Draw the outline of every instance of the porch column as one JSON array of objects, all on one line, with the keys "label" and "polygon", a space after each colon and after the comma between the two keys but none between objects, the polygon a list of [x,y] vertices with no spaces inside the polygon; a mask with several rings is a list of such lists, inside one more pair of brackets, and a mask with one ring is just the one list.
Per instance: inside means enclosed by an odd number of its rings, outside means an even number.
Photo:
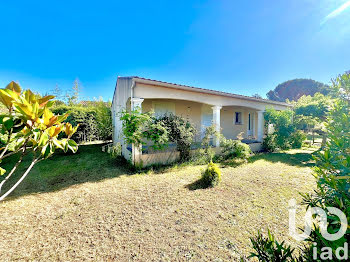
[{"label": "porch column", "polygon": [[[142,145],[137,146],[134,144],[132,144],[132,162],[135,166],[135,164],[140,164],[141,162],[142,149]],[[142,102],[145,100],[141,98],[132,98],[131,101],[131,109],[132,111],[137,110],[139,110],[140,114],[142,111]]]},{"label": "porch column", "polygon": [[142,98],[132,98],[131,101],[131,110],[134,110],[139,109],[140,112],[142,112],[142,102],[145,100]]},{"label": "porch column", "polygon": [[259,142],[263,142],[264,130],[264,112],[266,111],[258,111],[257,114],[257,139]]},{"label": "porch column", "polygon": [[[212,107],[213,111],[213,124],[215,127],[217,132],[220,133],[220,111],[222,107],[220,106],[214,106]],[[216,136],[214,139],[214,144],[216,147],[220,147],[220,141],[219,136]]]}]

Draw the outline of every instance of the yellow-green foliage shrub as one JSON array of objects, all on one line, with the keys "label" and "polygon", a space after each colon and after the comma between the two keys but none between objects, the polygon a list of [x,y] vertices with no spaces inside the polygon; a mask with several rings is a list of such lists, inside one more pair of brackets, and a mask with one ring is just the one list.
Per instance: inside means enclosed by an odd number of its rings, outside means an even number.
[{"label": "yellow-green foliage shrub", "polygon": [[217,185],[218,185],[221,180],[221,172],[219,168],[215,163],[211,162],[210,162],[207,167],[207,169],[203,172],[202,177],[202,181],[205,187],[213,187]]}]

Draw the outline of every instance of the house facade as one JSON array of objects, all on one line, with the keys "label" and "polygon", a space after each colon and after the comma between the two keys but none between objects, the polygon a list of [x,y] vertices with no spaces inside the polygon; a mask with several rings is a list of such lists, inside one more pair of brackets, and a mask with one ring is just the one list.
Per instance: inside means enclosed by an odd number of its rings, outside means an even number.
[{"label": "house facade", "polygon": [[[261,147],[265,131],[264,128],[264,111],[268,108],[274,108],[277,110],[285,110],[289,108],[289,104],[239,95],[235,94],[159,81],[137,77],[118,77],[113,99],[112,109],[113,129],[113,143],[121,142],[122,147],[122,151],[125,158],[135,163],[142,161],[144,162],[148,157],[142,156],[142,149],[134,147],[133,145],[126,145],[122,136],[122,123],[119,118],[119,113],[124,109],[133,110],[138,108],[145,112],[153,110],[158,116],[168,113],[172,113],[183,117],[189,120],[197,129],[197,135],[196,140],[200,140],[206,128],[214,124],[217,130],[221,132],[227,139],[242,139],[250,145],[253,151],[258,151]],[[220,147],[219,142],[215,137],[213,143],[215,147]],[[164,157],[169,160],[168,155]],[[175,159],[176,155],[170,158]],[[152,161],[145,161],[152,164]],[[162,161],[160,156],[158,161]]]}]

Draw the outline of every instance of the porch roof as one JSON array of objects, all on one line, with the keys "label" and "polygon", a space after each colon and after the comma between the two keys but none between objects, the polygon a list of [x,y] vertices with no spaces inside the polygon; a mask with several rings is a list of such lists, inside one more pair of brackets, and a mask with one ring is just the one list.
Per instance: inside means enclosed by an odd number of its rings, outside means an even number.
[{"label": "porch roof", "polygon": [[287,103],[270,100],[251,97],[237,94],[214,90],[195,87],[184,85],[156,80],[144,78],[136,76],[130,76],[128,77],[117,77],[120,78],[126,78],[131,79],[136,83],[140,83],[166,87],[171,88],[189,91],[195,92],[215,95],[229,97],[246,100],[251,101],[262,102],[262,103],[279,105],[288,107],[292,107],[292,105]]}]

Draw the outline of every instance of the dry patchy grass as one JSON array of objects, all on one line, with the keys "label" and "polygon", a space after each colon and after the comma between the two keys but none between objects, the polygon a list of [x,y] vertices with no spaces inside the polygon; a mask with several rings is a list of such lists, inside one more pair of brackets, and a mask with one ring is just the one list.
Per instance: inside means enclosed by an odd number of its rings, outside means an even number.
[{"label": "dry patchy grass", "polygon": [[[217,188],[190,190],[187,186],[199,179],[203,166],[192,166],[173,168],[160,173],[136,174],[131,175],[126,173],[125,169],[113,165],[106,156],[98,152],[99,148],[88,145],[78,156],[58,156],[49,161],[57,166],[50,171],[45,164],[38,166],[13,197],[0,204],[0,261],[18,260],[63,261],[85,260],[104,261],[227,261],[237,260],[241,255],[248,255],[250,251],[249,237],[260,229],[273,231],[279,239],[288,239],[288,200],[293,197],[299,199],[298,192],[309,192],[314,186],[309,151],[290,151],[286,153],[257,155],[249,163],[234,167],[222,167],[222,182]],[[36,189],[35,177],[40,175],[40,183]],[[90,163],[81,162],[81,158],[87,162],[90,158]]]}]

